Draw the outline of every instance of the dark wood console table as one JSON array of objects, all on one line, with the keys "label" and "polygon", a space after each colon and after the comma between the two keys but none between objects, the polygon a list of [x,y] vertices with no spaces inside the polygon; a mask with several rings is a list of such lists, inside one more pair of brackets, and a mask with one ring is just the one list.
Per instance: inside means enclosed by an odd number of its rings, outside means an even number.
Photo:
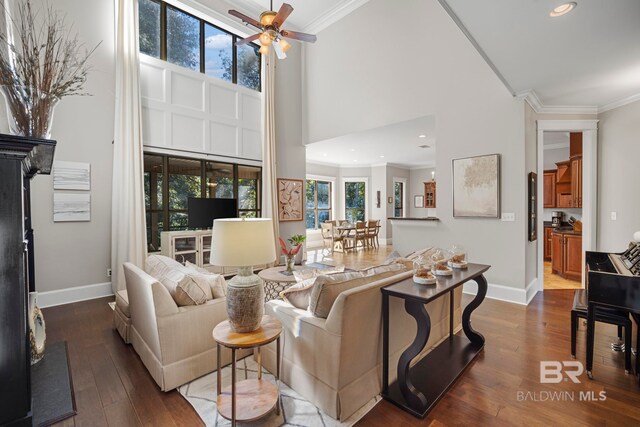
[{"label": "dark wood console table", "polygon": [[[434,285],[418,285],[410,278],[381,289],[383,296],[383,397],[397,406],[417,417],[424,418],[483,348],[485,341],[484,337],[471,327],[471,314],[484,300],[487,290],[487,282],[483,274],[491,267],[487,265],[469,264],[467,269],[454,271],[452,276],[440,276]],[[416,319],[417,327],[417,334],[412,344],[402,353],[397,366],[397,380],[389,386],[389,296],[405,299],[406,312]],[[450,296],[449,337],[436,347],[419,362],[412,367],[411,362],[424,348],[430,336],[431,322],[425,304],[447,294]],[[465,308],[462,315],[462,325],[465,336],[454,335],[453,326],[453,291],[471,279],[479,285],[477,295]]]}]

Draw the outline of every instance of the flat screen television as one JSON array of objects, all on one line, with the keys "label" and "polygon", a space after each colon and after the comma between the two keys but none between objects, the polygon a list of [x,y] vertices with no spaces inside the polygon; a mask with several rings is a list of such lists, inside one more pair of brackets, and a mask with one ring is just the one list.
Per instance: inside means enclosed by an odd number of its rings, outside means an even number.
[{"label": "flat screen television", "polygon": [[192,229],[211,228],[215,219],[228,218],[238,218],[237,199],[213,198],[188,198],[188,228]]}]

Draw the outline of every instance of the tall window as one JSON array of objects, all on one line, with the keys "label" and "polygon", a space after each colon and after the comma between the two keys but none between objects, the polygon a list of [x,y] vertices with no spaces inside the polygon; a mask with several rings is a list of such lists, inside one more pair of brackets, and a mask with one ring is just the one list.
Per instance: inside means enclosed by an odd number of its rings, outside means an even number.
[{"label": "tall window", "polygon": [[239,217],[261,217],[261,179],[262,171],[260,167],[233,164],[144,153],[144,180],[148,251],[155,252],[160,250],[160,232],[165,231],[182,230],[187,228],[188,220],[187,210],[189,197],[228,198],[238,198]]},{"label": "tall window", "polygon": [[352,182],[345,182],[345,219],[352,223],[365,220],[366,190],[366,183],[363,181],[356,181]]},{"label": "tall window", "polygon": [[261,200],[260,196],[261,186],[261,168],[249,166],[238,166],[238,190],[239,198],[238,202],[239,206],[239,213],[240,217],[255,218],[260,217],[260,212]]},{"label": "tall window", "polygon": [[323,222],[331,220],[331,215],[332,183],[327,181],[313,180],[306,180],[306,210],[305,217],[306,229],[320,229]]},{"label": "tall window", "polygon": [[242,38],[160,0],[139,0],[139,36],[140,52],[150,56],[230,82],[235,83],[253,90],[261,91],[261,56],[258,51],[259,47],[253,43],[234,48],[235,42]]},{"label": "tall window", "polygon": [[394,217],[400,218],[403,217],[404,205],[403,207],[404,199],[404,182],[394,181]]}]

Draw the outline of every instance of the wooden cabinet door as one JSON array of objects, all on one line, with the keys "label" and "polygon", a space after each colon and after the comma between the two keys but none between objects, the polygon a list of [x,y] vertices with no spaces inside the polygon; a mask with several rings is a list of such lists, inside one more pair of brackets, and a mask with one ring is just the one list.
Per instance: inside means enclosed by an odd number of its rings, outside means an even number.
[{"label": "wooden cabinet door", "polygon": [[560,234],[556,234],[552,233],[551,244],[552,271],[556,273],[563,273],[564,249],[564,245],[563,236]]},{"label": "wooden cabinet door", "polygon": [[558,194],[557,197],[557,207],[560,208],[569,208],[573,207],[572,204],[572,195],[570,194]]},{"label": "wooden cabinet door", "polygon": [[551,247],[552,245],[552,233],[553,229],[550,227],[545,227],[544,232],[544,260],[551,260],[551,255],[552,251]]},{"label": "wooden cabinet door", "polygon": [[556,171],[545,171],[543,178],[543,204],[544,208],[556,208]]},{"label": "wooden cabinet door", "polygon": [[582,161],[582,156],[574,156],[571,160],[571,201],[572,207],[576,207],[578,208],[582,207],[582,169],[581,165]]},{"label": "wooden cabinet door", "polygon": [[581,280],[583,267],[582,260],[582,236],[566,235],[564,237],[564,274],[566,278],[576,280]]}]

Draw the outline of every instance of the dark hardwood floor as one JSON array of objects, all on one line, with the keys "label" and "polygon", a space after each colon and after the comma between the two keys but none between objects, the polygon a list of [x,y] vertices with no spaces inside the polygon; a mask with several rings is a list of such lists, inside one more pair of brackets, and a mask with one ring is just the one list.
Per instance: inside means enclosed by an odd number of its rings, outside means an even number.
[{"label": "dark hardwood floor", "polygon": [[[484,351],[424,421],[416,419],[386,402],[381,402],[359,422],[357,426],[470,425],[599,425],[640,425],[640,392],[635,375],[624,375],[622,354],[609,351],[609,343],[614,340],[616,331],[614,327],[598,324],[593,381],[587,379],[586,374],[580,376],[581,383],[541,384],[539,380],[539,363],[543,360],[571,360],[570,351],[569,313],[573,290],[549,290],[539,295],[526,307],[487,299],[472,316],[473,327],[485,335],[486,343]],[[176,391],[165,393],[160,391],[131,346],[125,345],[117,333],[111,329],[112,312],[107,304],[108,298],[44,309],[49,343],[66,339],[68,344],[78,415],[57,425],[120,426],[150,425],[157,426],[198,426],[203,425],[193,409]],[[601,390],[606,392],[606,401],[579,401],[579,392],[595,392],[596,397]],[[575,401],[548,399],[549,392],[575,392]],[[580,325],[577,360],[584,361],[584,326]],[[534,392],[538,400],[548,396],[546,401],[519,401],[518,392]]]}]

